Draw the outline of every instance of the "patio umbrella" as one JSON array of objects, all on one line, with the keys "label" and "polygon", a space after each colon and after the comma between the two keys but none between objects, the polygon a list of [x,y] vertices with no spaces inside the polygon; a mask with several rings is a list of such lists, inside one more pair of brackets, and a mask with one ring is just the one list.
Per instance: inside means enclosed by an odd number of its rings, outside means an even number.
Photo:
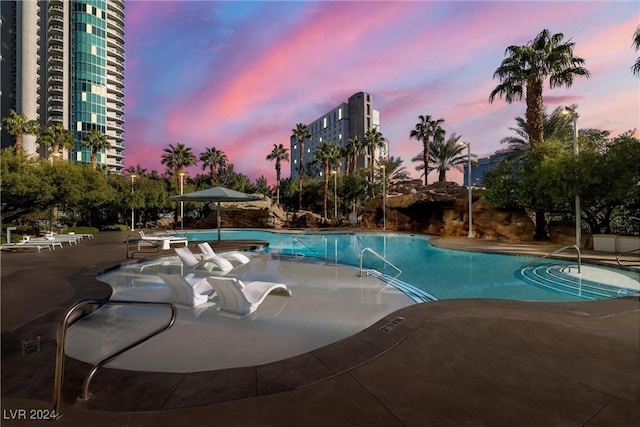
[{"label": "patio umbrella", "polygon": [[211,188],[170,197],[169,200],[182,201],[207,202],[217,202],[217,221],[218,241],[220,241],[220,231],[221,227],[220,210],[220,202],[246,202],[250,201],[261,200],[261,198],[256,196],[221,187],[213,187]]}]

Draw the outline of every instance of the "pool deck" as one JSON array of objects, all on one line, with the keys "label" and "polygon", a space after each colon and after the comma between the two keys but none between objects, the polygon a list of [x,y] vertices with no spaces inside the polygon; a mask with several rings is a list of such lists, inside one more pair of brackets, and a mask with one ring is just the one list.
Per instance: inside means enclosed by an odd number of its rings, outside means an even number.
[{"label": "pool deck", "polygon": [[[450,300],[413,305],[391,314],[361,333],[319,350],[274,364],[235,370],[180,374],[144,373],[102,369],[91,386],[96,397],[88,402],[76,402],[82,380],[90,366],[67,358],[62,418],[56,424],[67,426],[401,426],[639,426],[640,414],[640,298],[629,297],[616,300],[574,303],[533,303],[497,300]],[[95,279],[96,274],[125,262],[124,233],[106,232],[80,244],[51,251],[1,254],[2,384],[2,426],[39,424],[32,418],[43,414],[28,409],[51,409],[56,329],[65,309],[80,298],[106,298],[111,288]],[[547,245],[516,245],[461,238],[438,238],[433,243],[445,248],[537,255],[549,254],[555,247]],[[615,254],[584,251],[583,259],[614,264]],[[40,350],[21,352],[23,340],[41,336]]]}]

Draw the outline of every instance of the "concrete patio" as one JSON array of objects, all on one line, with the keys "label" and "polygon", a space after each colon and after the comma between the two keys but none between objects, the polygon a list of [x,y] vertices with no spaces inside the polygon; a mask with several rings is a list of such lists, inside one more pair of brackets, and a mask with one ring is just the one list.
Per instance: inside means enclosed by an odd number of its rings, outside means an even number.
[{"label": "concrete patio", "polygon": [[[640,298],[630,297],[622,299],[579,303],[534,303],[498,300],[448,300],[415,305],[399,310],[354,336],[304,355],[267,365],[219,371],[178,374],[129,372],[105,368],[98,373],[92,387],[95,397],[87,402],[75,402],[90,365],[67,358],[62,409],[65,415],[55,423],[67,426],[300,426],[638,426],[640,418]],[[38,425],[37,418],[48,414],[29,409],[52,409],[56,329],[67,307],[81,298],[108,298],[111,288],[95,279],[97,274],[126,262],[124,240],[126,233],[104,233],[64,250],[2,254],[2,425]],[[553,249],[544,245],[504,245],[468,239],[437,239],[433,242],[443,247],[542,255]],[[39,351],[22,351],[23,339],[41,338]],[[611,263],[616,258],[611,254],[586,252],[587,259]]]}]

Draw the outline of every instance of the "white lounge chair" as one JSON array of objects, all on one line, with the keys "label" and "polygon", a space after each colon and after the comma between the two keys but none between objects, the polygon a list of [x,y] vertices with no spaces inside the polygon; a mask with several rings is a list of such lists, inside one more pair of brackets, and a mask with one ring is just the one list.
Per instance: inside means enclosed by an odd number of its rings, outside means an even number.
[{"label": "white lounge chair", "polygon": [[235,278],[217,277],[207,277],[206,279],[218,295],[220,308],[220,314],[236,318],[242,318],[254,312],[271,292],[275,292],[285,296],[290,296],[291,292],[286,285],[278,283],[270,282],[256,281],[245,284],[239,279]]},{"label": "white lounge chair", "polygon": [[188,242],[187,238],[183,237],[173,236],[159,236],[147,235],[140,229],[139,233],[142,240],[138,242],[138,249],[139,249],[146,244],[160,247],[160,248],[165,250],[170,249],[172,244],[180,244],[187,248]]},{"label": "white lounge chair", "polygon": [[158,275],[168,287],[171,293],[171,302],[180,305],[188,307],[195,307],[207,302],[211,293],[212,288],[205,279],[201,279],[194,284],[190,283],[186,278],[180,275],[171,275],[159,273]]},{"label": "white lounge chair", "polygon": [[233,269],[233,265],[227,260],[221,257],[214,257],[200,260],[193,254],[189,248],[185,247],[186,248],[174,248],[175,252],[181,260],[184,268],[194,271],[203,270],[211,272],[216,268],[225,274]]},{"label": "white lounge chair", "polygon": [[227,252],[219,254],[216,253],[207,241],[202,243],[198,243],[198,246],[203,256],[203,259],[207,259],[215,257],[221,257],[225,258],[230,261],[236,261],[242,264],[247,264],[250,260],[247,256],[237,251]]},{"label": "white lounge chair", "polygon": [[[22,242],[17,243],[6,243],[1,245],[1,250],[10,250],[12,251],[28,249],[36,249],[39,253],[43,249],[48,249],[50,250],[55,249],[56,244],[52,243],[42,243]],[[62,246],[59,242],[57,245]]]}]

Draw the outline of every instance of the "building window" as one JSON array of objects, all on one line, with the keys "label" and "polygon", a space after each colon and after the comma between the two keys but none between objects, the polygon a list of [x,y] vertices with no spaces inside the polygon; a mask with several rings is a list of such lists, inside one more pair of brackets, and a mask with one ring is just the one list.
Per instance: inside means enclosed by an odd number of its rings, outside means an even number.
[{"label": "building window", "polygon": [[323,128],[326,128],[327,126],[327,119],[325,116],[323,119]]},{"label": "building window", "polygon": [[338,120],[341,120],[342,118],[342,110],[341,106],[338,110]]}]

